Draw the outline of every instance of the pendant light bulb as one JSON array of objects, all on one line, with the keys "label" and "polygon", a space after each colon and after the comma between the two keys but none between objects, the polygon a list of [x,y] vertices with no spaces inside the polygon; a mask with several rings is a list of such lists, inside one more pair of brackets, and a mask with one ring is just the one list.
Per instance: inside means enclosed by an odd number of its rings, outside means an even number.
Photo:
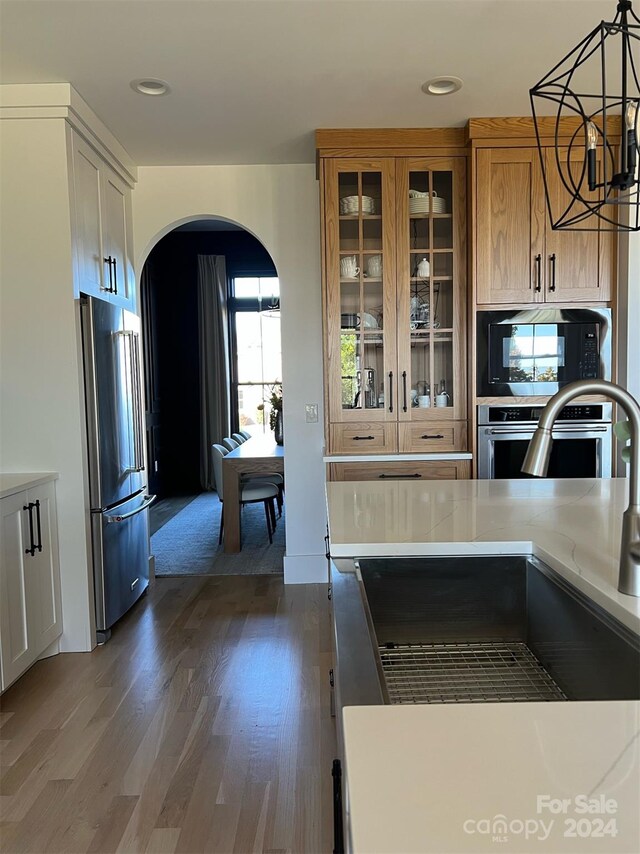
[{"label": "pendant light bulb", "polygon": [[596,152],[598,137],[598,131],[596,126],[593,122],[587,121],[587,172],[589,189],[592,193],[596,188],[596,177],[597,173]]},{"label": "pendant light bulb", "polygon": [[637,109],[637,105],[635,101],[630,101],[626,107],[625,116],[625,122],[627,131],[631,131],[636,132],[637,115],[638,111]]}]

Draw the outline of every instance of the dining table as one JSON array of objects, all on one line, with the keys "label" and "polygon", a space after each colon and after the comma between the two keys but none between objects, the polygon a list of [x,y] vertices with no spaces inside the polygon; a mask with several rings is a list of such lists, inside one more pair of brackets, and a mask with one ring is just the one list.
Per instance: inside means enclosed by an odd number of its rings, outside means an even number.
[{"label": "dining table", "polygon": [[226,455],[223,460],[224,543],[224,553],[238,553],[241,549],[241,477],[254,474],[261,475],[276,473],[284,475],[284,447],[275,443],[274,437],[261,436],[253,436]]}]

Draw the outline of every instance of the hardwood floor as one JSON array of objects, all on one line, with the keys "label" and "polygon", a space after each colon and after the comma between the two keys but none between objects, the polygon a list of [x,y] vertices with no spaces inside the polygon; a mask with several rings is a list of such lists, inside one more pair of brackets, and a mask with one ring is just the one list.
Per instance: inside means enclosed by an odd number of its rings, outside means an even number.
[{"label": "hardwood floor", "polygon": [[0,849],[4,852],[93,852],[153,852],[157,854],[212,852],[295,854],[332,851],[331,762],[335,755],[334,727],[329,708],[330,637],[326,585],[285,586],[277,576],[220,576],[157,579],[152,589],[118,625],[109,643],[89,654],[64,654],[38,663],[1,697],[0,732],[2,771],[0,786]]}]

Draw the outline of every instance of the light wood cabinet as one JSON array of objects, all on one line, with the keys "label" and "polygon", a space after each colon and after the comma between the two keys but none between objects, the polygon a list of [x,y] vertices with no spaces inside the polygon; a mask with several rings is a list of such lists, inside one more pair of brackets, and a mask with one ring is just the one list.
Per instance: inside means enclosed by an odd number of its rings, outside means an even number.
[{"label": "light wood cabinet", "polygon": [[356,462],[342,463],[338,462],[329,464],[329,480],[334,481],[408,480],[461,479],[468,479],[470,475],[470,460],[415,461],[399,460],[395,462]]},{"label": "light wood cabinet", "polygon": [[[480,148],[476,153],[475,210],[474,214],[476,295],[476,304],[527,303],[606,302],[611,299],[614,264],[614,245],[612,233],[600,230],[571,232],[551,230],[547,213],[543,179],[537,148]],[[569,196],[554,165],[555,151],[549,147],[545,152],[549,192],[558,204],[569,205]],[[582,168],[576,152],[576,169]],[[559,156],[566,157],[567,151],[561,151]]]},{"label": "light wood cabinet", "polygon": [[390,157],[321,157],[322,182],[325,373],[328,453],[368,454],[425,450],[423,434],[439,435],[439,451],[465,450],[466,437],[465,329],[466,285],[465,156],[435,156]]},{"label": "light wood cabinet", "polygon": [[62,633],[60,583],[55,495],[53,482],[0,499],[0,515],[2,522],[2,562],[0,568],[0,666],[2,691],[15,681]]},{"label": "light wood cabinet", "polygon": [[131,218],[131,190],[85,140],[74,131],[72,135],[72,189],[77,291],[116,303],[130,310],[135,310],[135,284],[132,259],[133,248]]}]

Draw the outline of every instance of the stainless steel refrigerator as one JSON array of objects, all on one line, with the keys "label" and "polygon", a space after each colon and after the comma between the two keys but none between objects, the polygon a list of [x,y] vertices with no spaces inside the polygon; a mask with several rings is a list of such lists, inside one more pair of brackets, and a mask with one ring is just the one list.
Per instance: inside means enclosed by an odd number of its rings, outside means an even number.
[{"label": "stainless steel refrigerator", "polygon": [[108,302],[90,297],[81,297],[81,314],[88,448],[90,504],[97,637],[98,643],[108,640],[112,627],[138,599],[149,585],[149,532],[148,509],[155,497],[147,494],[147,479],[145,466],[141,358],[140,322],[137,316]]}]

